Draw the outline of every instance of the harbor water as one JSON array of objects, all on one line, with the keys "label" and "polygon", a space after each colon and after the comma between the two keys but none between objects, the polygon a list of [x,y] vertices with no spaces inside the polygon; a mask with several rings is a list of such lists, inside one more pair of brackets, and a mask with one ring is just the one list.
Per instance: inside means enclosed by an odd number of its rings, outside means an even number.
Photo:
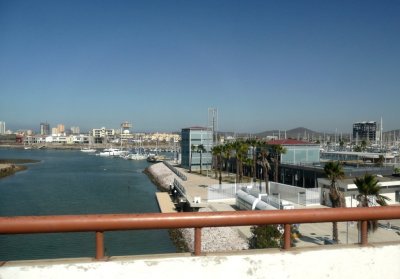
[{"label": "harbor water", "polygon": [[[107,158],[86,154],[80,151],[62,150],[44,150],[0,149],[0,159],[6,159],[15,158],[40,160],[40,162],[28,164],[28,169],[0,180],[0,216],[25,216],[87,214],[137,213],[160,212],[155,197],[156,187],[142,171],[150,164],[144,160],[140,161],[126,160],[118,158]],[[81,233],[33,234],[25,235],[0,235],[0,261],[11,260],[63,258],[76,257],[94,257],[95,251],[95,232]],[[105,249],[106,256],[150,254],[176,252],[167,230],[150,230],[148,231],[121,231],[105,233]]]}]

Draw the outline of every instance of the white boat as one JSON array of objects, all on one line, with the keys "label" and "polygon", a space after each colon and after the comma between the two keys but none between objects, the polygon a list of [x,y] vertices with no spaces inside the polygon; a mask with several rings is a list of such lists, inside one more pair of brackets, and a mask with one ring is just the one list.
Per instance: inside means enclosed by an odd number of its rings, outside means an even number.
[{"label": "white boat", "polygon": [[125,156],[125,159],[132,160],[145,160],[147,159],[147,155],[138,153],[130,153],[132,154],[127,154],[129,155]]},{"label": "white boat", "polygon": [[91,148],[87,147],[85,148],[83,148],[79,151],[86,153],[92,153],[96,152],[96,149]]},{"label": "white boat", "polygon": [[101,151],[99,154],[99,156],[108,157],[120,157],[124,156],[128,154],[128,151],[122,150],[123,149],[111,148],[107,148],[109,149],[104,149],[102,153]]}]

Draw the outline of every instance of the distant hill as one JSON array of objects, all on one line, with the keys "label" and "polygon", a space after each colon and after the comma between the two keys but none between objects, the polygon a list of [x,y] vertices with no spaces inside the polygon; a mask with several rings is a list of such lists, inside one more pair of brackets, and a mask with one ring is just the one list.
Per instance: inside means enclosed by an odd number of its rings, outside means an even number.
[{"label": "distant hill", "polygon": [[[287,130],[271,130],[253,134],[245,133],[222,132],[218,132],[219,135],[227,136],[250,137],[265,138],[274,136],[279,137],[279,134],[281,139],[285,138],[285,131],[286,133],[286,138],[289,138],[301,140],[323,140],[324,138],[329,141],[335,139],[335,133],[327,133],[314,131],[304,127],[298,127],[293,129]],[[383,133],[385,138],[392,139],[395,135],[396,139],[400,137],[400,129],[389,131]],[[343,136],[343,138],[348,140],[351,134],[347,133],[341,133],[336,135],[338,137]]]},{"label": "distant hill", "polygon": [[254,135],[260,138],[263,138],[269,136],[279,136],[279,133],[281,138],[285,138],[285,131],[286,133],[286,138],[309,138],[313,136],[315,137],[316,136],[323,135],[323,133],[316,132],[312,130],[303,127],[299,127],[292,129],[284,131],[285,130],[275,130],[265,131]]}]

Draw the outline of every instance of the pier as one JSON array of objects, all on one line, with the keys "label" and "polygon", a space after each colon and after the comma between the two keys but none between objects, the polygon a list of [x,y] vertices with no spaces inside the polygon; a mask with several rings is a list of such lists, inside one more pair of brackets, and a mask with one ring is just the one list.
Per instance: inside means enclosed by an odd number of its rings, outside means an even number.
[{"label": "pier", "polygon": [[156,192],[156,197],[160,210],[161,213],[172,213],[177,212],[175,208],[175,206],[171,199],[170,195],[166,192]]}]

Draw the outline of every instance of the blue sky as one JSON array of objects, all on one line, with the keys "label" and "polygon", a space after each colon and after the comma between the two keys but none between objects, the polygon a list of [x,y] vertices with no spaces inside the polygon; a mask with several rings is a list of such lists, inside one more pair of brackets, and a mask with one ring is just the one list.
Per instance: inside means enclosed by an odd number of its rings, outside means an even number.
[{"label": "blue sky", "polygon": [[134,131],[176,131],[189,126],[206,125],[208,108],[217,107],[219,116],[219,130],[252,133],[275,129],[284,130],[302,126],[319,131],[351,131],[352,122],[384,119],[384,130],[399,129],[400,73],[400,1],[150,1],[36,1],[0,0],[0,118],[10,129],[31,128],[38,130],[40,122],[47,121],[53,126],[62,123],[68,126],[80,126],[82,130],[104,126],[116,129],[125,119],[133,123]]}]

